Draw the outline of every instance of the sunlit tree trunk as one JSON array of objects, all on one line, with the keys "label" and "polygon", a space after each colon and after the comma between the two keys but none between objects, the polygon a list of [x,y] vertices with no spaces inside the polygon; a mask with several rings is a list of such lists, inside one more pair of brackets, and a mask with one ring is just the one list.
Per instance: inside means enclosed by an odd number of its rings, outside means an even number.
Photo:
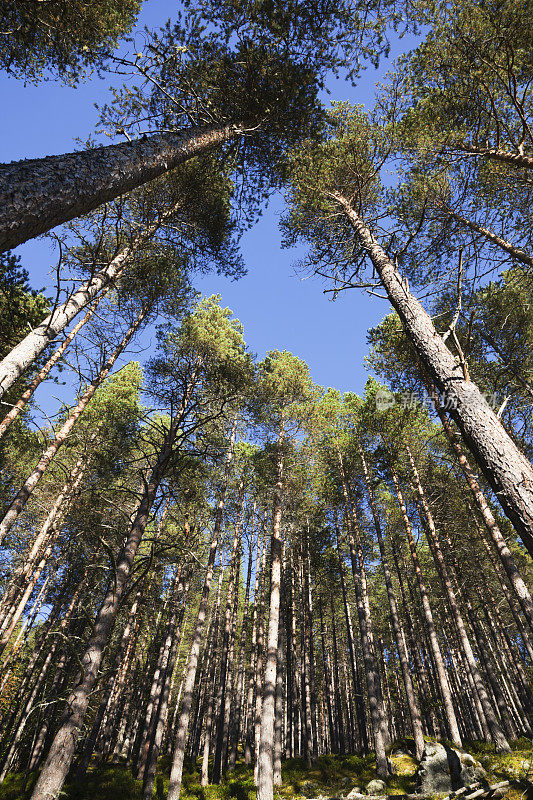
[{"label": "sunlit tree trunk", "polygon": [[474,454],[484,474],[529,552],[533,557],[533,465],[517,447],[477,386],[468,377],[464,364],[456,359],[436,330],[430,317],[408,288],[407,282],[403,280],[394,263],[379,244],[368,227],[346,197],[332,191],[331,196],[344,212],[363,249],[369,257],[406,332],[425,370],[437,387],[449,400],[453,408],[452,413],[460,428],[463,438]]},{"label": "sunlit tree trunk", "polygon": [[449,606],[456,625],[461,645],[471,672],[496,749],[500,752],[507,752],[511,750],[488,697],[468,636],[457,600],[442,552],[438,535],[410,448],[404,440],[404,445],[411,469],[415,489],[422,512],[429,545],[448,599]]},{"label": "sunlit tree trunk", "polygon": [[177,722],[177,727],[173,752],[168,795],[167,800],[179,800],[181,787],[186,743],[190,717],[192,708],[195,683],[211,584],[212,580],[216,553],[222,525],[222,517],[233,458],[233,446],[235,434],[235,424],[232,431],[230,444],[227,452],[223,484],[217,504],[215,522],[209,552],[207,566],[193,639],[189,655],[183,688],[183,696],[180,713]]},{"label": "sunlit tree trunk", "polygon": [[79,418],[91,400],[98,388],[103,382],[117,360],[141,325],[148,311],[147,306],[143,308],[113,352],[108,358],[96,377],[84,392],[77,404],[70,412],[66,420],[55,435],[53,440],[45,450],[36,466],[15,497],[0,523],[0,543],[11,528],[60,448],[67,439]]},{"label": "sunlit tree trunk", "polygon": [[87,710],[91,693],[96,685],[101,664],[113,629],[121,598],[132,570],[135,557],[143,536],[157,491],[172,452],[173,440],[176,433],[176,422],[174,421],[168,432],[150,476],[146,482],[142,498],[125,543],[116,560],[116,567],[104,600],[97,613],[93,631],[81,661],[83,669],[79,681],[69,696],[63,717],[30,800],[49,800],[58,796],[70,768]]},{"label": "sunlit tree trunk", "polygon": [[421,719],[412,681],[407,648],[398,610],[382,532],[381,524],[364,452],[359,442],[358,448],[363,467],[363,472],[381,557],[381,564],[385,581],[390,612],[390,619],[400,663],[414,738],[416,758],[420,761],[424,748],[424,742]]},{"label": "sunlit tree trunk", "polygon": [[433,614],[426,587],[423,578],[410,522],[397,475],[391,465],[389,464],[404,525],[421,598],[425,625],[437,676],[441,696],[444,704],[444,708],[451,738],[454,743],[461,747],[461,738],[453,704],[451,692],[441,651],[436,632]]},{"label": "sunlit tree trunk", "polygon": [[193,157],[201,155],[241,134],[242,125],[210,125],[181,131],[161,133],[131,141],[54,156],[26,160],[0,165],[0,251],[8,250],[59,225],[86,214],[98,207],[154,179]]},{"label": "sunlit tree trunk", "polygon": [[278,438],[277,474],[273,500],[272,517],[270,588],[270,603],[265,672],[258,760],[257,800],[273,800],[274,788],[274,737],[275,707],[280,601],[281,563],[282,557],[281,534],[282,500],[284,481],[283,471],[284,463],[283,453],[284,431],[281,425]]}]

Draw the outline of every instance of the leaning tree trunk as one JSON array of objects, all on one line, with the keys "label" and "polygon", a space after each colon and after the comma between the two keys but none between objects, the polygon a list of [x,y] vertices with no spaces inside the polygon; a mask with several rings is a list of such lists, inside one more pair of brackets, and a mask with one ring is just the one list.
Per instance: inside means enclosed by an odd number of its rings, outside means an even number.
[{"label": "leaning tree trunk", "polygon": [[[38,579],[35,574],[40,567],[39,576],[42,571],[52,550],[53,542],[57,537],[58,533],[57,528],[60,517],[64,515],[72,502],[73,496],[83,479],[88,463],[88,459],[85,454],[78,459],[70,475],[53,504],[38,534],[34,539],[21,567],[13,574],[8,590],[2,599],[0,615],[0,655],[20,617]],[[100,426],[90,435],[89,444],[96,439]],[[26,599],[22,605],[20,597],[21,591]],[[10,631],[8,635],[4,633],[9,625]]]},{"label": "leaning tree trunk", "polygon": [[[0,399],[13,384],[33,363],[58,334],[65,330],[78,313],[96,298],[94,308],[131,262],[138,250],[154,236],[160,226],[173,215],[181,204],[180,200],[159,213],[156,220],[139,231],[130,243],[121,248],[105,267],[91,276],[20,342],[10,352],[0,363]],[[60,347],[41,371],[52,368],[51,362],[57,355]],[[67,340],[82,326],[79,322],[70,333]]]},{"label": "leaning tree trunk", "polygon": [[529,170],[533,170],[533,157],[520,153],[502,150],[501,148],[481,147],[466,143],[458,143],[453,146],[453,149],[475,156],[480,156],[489,160],[507,164],[520,168],[524,168]]},{"label": "leaning tree trunk", "polygon": [[10,426],[22,412],[38,387],[48,375],[54,366],[61,358],[77,334],[81,329],[91,318],[94,314],[100,301],[108,290],[108,286],[99,295],[83,317],[69,332],[61,344],[35,376],[30,383],[19,399],[0,423],[0,439],[4,436]]},{"label": "leaning tree trunk", "polygon": [[277,477],[274,493],[272,514],[271,559],[270,602],[263,698],[258,757],[257,800],[273,800],[274,788],[275,707],[278,646],[282,549],[281,538],[282,500],[284,483],[283,472],[284,463],[283,450],[284,431],[281,425],[278,438]]},{"label": "leaning tree trunk", "polygon": [[160,133],[132,141],[56,156],[21,161],[0,165],[0,252],[10,249],[59,225],[86,214],[98,207],[154,179],[193,157],[203,154],[242,133],[242,125],[230,125],[194,127],[184,131]]},{"label": "leaning tree trunk", "polygon": [[395,265],[374,237],[370,230],[346,198],[338,192],[332,192],[331,196],[342,209],[364,250],[370,258],[392,305],[398,314],[406,332],[421,362],[440,392],[444,394],[454,409],[452,413],[467,444],[474,454],[484,474],[529,552],[533,557],[533,466],[512,440],[475,383],[469,380],[462,362],[458,362],[436,330],[430,317],[419,302],[409,290],[407,282],[403,280]]},{"label": "leaning tree trunk", "polygon": [[74,408],[69,414],[66,420],[50,444],[46,449],[38,463],[17,494],[0,523],[0,544],[24,508],[31,495],[60,448],[67,439],[79,418],[92,398],[98,388],[108,375],[114,364],[138,329],[143,321],[148,311],[147,306],[143,308],[124,336],[119,344],[100,370],[96,378],[91,382]]},{"label": "leaning tree trunk", "polygon": [[520,248],[507,241],[490,230],[471,220],[455,212],[451,208],[446,208],[445,211],[451,218],[473,232],[481,235],[489,242],[495,245],[509,254],[516,260],[526,265],[530,268],[533,267],[533,257]]},{"label": "leaning tree trunk", "polygon": [[96,685],[105,650],[110,639],[124,590],[131,573],[135,557],[143,536],[157,491],[172,452],[173,439],[176,434],[176,425],[174,422],[166,436],[154,468],[146,483],[141,501],[125,543],[117,559],[113,577],[103,602],[96,616],[93,632],[81,661],[82,671],[79,681],[69,696],[63,717],[30,800],[48,800],[58,797],[71,765],[88,707],[91,694]]},{"label": "leaning tree trunk", "polygon": [[217,505],[215,523],[209,553],[206,573],[198,613],[196,625],[188,661],[183,688],[183,697],[181,710],[179,715],[172,761],[168,795],[166,800],[179,800],[188,730],[193,701],[194,689],[205,620],[214,568],[215,558],[222,525],[222,517],[233,458],[233,447],[235,431],[234,423],[226,459],[224,482]]},{"label": "leaning tree trunk", "polygon": [[531,630],[533,633],[533,600],[500,529],[458,439],[437,396],[434,392],[435,406],[445,432],[454,451],[467,482],[477,507],[481,515],[495,547]]}]

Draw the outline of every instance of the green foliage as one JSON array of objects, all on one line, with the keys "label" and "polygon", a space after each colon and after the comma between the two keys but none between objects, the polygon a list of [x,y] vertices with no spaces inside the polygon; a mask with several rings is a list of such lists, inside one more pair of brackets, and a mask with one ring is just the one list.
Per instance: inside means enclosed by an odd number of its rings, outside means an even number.
[{"label": "green foliage", "polygon": [[39,4],[38,13],[33,0],[15,0],[1,3],[0,24],[2,32],[0,48],[0,67],[14,75],[35,83],[49,75],[56,76],[73,85],[90,70],[103,65],[118,42],[133,26],[140,8],[141,0],[93,0],[89,3],[79,0],[51,0]]},{"label": "green foliage", "polygon": [[31,288],[28,278],[28,272],[20,267],[20,257],[7,253],[1,253],[0,258],[0,359],[4,358],[19,341],[46,316],[50,308],[50,302],[40,291]]}]

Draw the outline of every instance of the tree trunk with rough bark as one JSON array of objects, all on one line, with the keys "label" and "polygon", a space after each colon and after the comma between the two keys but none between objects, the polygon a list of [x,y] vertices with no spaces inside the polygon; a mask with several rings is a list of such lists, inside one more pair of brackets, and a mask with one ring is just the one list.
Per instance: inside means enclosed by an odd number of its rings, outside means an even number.
[{"label": "tree trunk with rough bark", "polygon": [[0,523],[0,544],[9,531],[26,504],[31,495],[60,448],[67,439],[75,425],[97,390],[109,373],[118,358],[127,346],[146,316],[148,309],[144,307],[126,333],[119,344],[103,365],[95,379],[91,382],[76,405],[70,412],[66,420],[54,437],[54,439],[46,449],[36,466],[15,497]]},{"label": "tree trunk with rough bark", "polygon": [[237,125],[210,125],[181,131],[161,133],[131,141],[55,156],[26,160],[0,165],[0,251],[12,249],[27,240],[40,235],[59,225],[86,214],[98,207],[154,179],[190,159],[203,154],[241,134],[244,127]]},{"label": "tree trunk with rough bark", "polygon": [[465,365],[454,357],[436,330],[430,317],[408,288],[407,282],[403,280],[394,263],[379,244],[368,227],[346,198],[338,192],[332,192],[331,196],[342,209],[366,253],[369,257],[387,293],[422,364],[439,391],[444,394],[453,408],[452,415],[457,422],[465,441],[474,454],[484,474],[529,552],[533,557],[533,466],[513,441],[475,383],[469,380],[465,370]]},{"label": "tree trunk with rough bark", "polygon": [[273,800],[274,788],[274,748],[275,704],[278,646],[282,549],[281,536],[282,500],[284,484],[283,468],[284,464],[283,452],[284,430],[281,426],[278,438],[277,476],[273,499],[272,518],[270,589],[270,603],[264,686],[261,719],[258,761],[257,800]]},{"label": "tree trunk with rough bark", "polygon": [[480,673],[468,636],[444,558],[435,524],[419,476],[410,448],[404,440],[404,445],[411,469],[415,489],[422,512],[422,517],[425,521],[425,527],[428,540],[433,557],[448,599],[449,606],[456,625],[461,645],[469,668],[497,751],[502,752],[510,752],[510,747],[491,704]]},{"label": "tree trunk with rough bark", "polygon": [[462,745],[457,719],[453,705],[450,687],[441,651],[436,632],[432,609],[424,582],[410,522],[397,475],[391,464],[389,464],[404,525],[421,598],[425,625],[438,681],[440,693],[444,704],[444,708],[450,736],[453,742],[459,746]]},{"label": "tree trunk with rough bark", "polygon": [[390,612],[390,619],[400,663],[414,739],[416,758],[420,761],[424,748],[424,741],[420,714],[411,678],[409,661],[406,643],[399,615],[390,571],[378,511],[364,452],[359,442],[358,448],[363,467],[363,472],[378,541]]},{"label": "tree trunk with rough bark", "polygon": [[366,586],[366,576],[362,559],[358,558],[354,536],[355,516],[351,502],[341,452],[337,447],[337,453],[346,511],[346,523],[349,541],[352,570],[355,590],[363,656],[365,668],[371,724],[374,742],[378,778],[387,778],[389,770],[385,749],[387,745],[383,723],[385,716],[379,683],[379,673],[371,638],[372,624],[369,614],[369,604],[365,602]]},{"label": "tree trunk with rough bark", "polygon": [[435,406],[444,430],[455,453],[476,504],[495,547],[531,630],[533,632],[533,600],[527,587],[520,573],[508,546],[477,480],[470,464],[443,408],[436,393],[434,393]]},{"label": "tree trunk with rough bark", "polygon": [[33,792],[31,800],[49,800],[58,796],[66,778],[74,756],[80,732],[87,710],[91,693],[96,685],[100,668],[114,625],[122,595],[132,570],[135,557],[144,533],[160,482],[171,454],[176,429],[175,424],[170,428],[159,454],[157,462],[146,484],[143,495],[125,544],[117,559],[115,572],[103,602],[97,614],[93,632],[81,661],[83,670],[78,683],[70,694],[61,723]]},{"label": "tree trunk with rough bark", "polygon": [[233,448],[235,433],[234,425],[226,458],[224,482],[217,505],[215,523],[208,558],[207,569],[204,581],[195,630],[188,661],[183,688],[183,698],[178,721],[172,760],[169,788],[167,800],[179,800],[182,780],[183,766],[196,677],[210,590],[213,574],[216,553],[222,525],[222,517],[233,458]]}]

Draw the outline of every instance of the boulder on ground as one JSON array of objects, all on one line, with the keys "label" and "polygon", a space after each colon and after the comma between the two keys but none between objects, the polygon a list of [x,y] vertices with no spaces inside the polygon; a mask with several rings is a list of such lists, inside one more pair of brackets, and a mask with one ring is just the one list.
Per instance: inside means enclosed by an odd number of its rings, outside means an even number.
[{"label": "boulder on ground", "polygon": [[375,779],[370,781],[366,787],[365,791],[367,795],[381,795],[386,794],[386,786],[385,782],[379,779]]},{"label": "boulder on ground", "polygon": [[421,761],[416,774],[418,792],[425,795],[430,794],[448,793],[482,780],[486,777],[486,772],[479,763],[470,755],[440,743],[427,742],[425,746]]},{"label": "boulder on ground", "polygon": [[358,797],[362,794],[362,789],[358,786],[354,786],[347,795],[346,798],[348,800],[353,800]]}]

